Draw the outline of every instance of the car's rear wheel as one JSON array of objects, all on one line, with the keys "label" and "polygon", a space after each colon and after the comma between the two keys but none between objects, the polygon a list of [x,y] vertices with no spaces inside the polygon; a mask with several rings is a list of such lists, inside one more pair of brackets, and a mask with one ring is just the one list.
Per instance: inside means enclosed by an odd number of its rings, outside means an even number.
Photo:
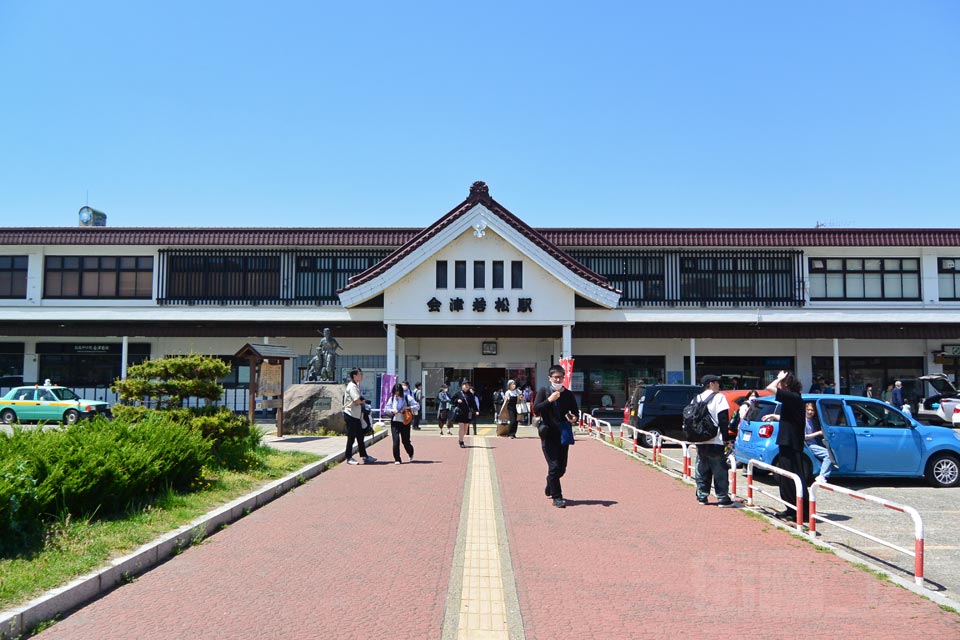
[{"label": "car's rear wheel", "polygon": [[642,437],[643,446],[647,448],[652,448],[654,445],[654,439],[662,434],[659,431],[654,429],[655,430],[649,430],[649,435],[644,434]]},{"label": "car's rear wheel", "polygon": [[0,421],[4,424],[12,424],[17,422],[17,418],[16,414],[13,410],[8,408],[3,410],[0,414]]},{"label": "car's rear wheel", "polygon": [[928,483],[935,487],[955,487],[960,485],[960,460],[955,456],[948,453],[941,453],[934,454],[928,462],[926,469],[925,476]]},{"label": "car's rear wheel", "polygon": [[68,425],[73,425],[79,421],[80,415],[76,410],[70,409],[65,412],[63,418],[64,423]]}]

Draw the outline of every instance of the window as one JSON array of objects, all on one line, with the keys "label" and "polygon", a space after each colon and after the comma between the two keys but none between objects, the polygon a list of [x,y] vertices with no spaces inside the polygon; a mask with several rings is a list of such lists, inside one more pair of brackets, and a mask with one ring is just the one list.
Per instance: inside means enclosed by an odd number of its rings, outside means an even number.
[{"label": "window", "polygon": [[511,289],[523,289],[523,265],[522,261],[511,261]]},{"label": "window", "polygon": [[[298,251],[296,257],[296,270],[294,298],[299,301],[315,303],[340,304],[337,292],[348,284],[349,278],[370,268],[380,261],[387,254],[383,251],[354,249],[352,250],[331,250],[312,252]],[[276,270],[270,269],[262,273],[262,277],[268,279],[270,285],[257,292],[250,291],[247,295],[250,299],[273,300],[280,297],[280,262],[286,263],[287,255],[264,255],[259,257],[275,261]],[[440,278],[440,262],[438,262],[437,277]],[[446,276],[446,269],[444,265],[444,280]]]},{"label": "window", "polygon": [[920,300],[920,285],[919,258],[855,258],[851,259],[831,258],[811,258],[809,263],[810,279],[810,300]]},{"label": "window", "polygon": [[504,289],[504,261],[493,261],[492,266],[492,289]]},{"label": "window", "polygon": [[26,298],[26,291],[28,264],[28,260],[27,256],[0,256],[0,298]]},{"label": "window", "polygon": [[734,253],[720,255],[705,253],[680,255],[680,301],[703,301],[731,303],[769,303],[789,301],[794,298],[796,289],[796,271],[800,268],[792,254],[771,255],[753,255]]},{"label": "window", "polygon": [[842,401],[838,400],[819,400],[818,413],[822,424],[833,426],[847,426],[847,423]]},{"label": "window", "polygon": [[448,285],[448,270],[447,261],[436,261],[436,289],[446,289]]},{"label": "window", "polygon": [[910,426],[907,419],[900,413],[887,405],[877,402],[848,401],[855,420],[855,426],[862,427],[883,427],[902,428]]},{"label": "window", "polygon": [[661,253],[652,254],[626,250],[571,250],[570,255],[579,261],[582,265],[607,279],[610,284],[623,292],[620,301],[620,306],[635,306],[648,301],[663,301],[665,293],[665,255]]},{"label": "window", "polygon": [[[939,297],[942,300],[952,301],[960,300],[960,257],[956,258],[939,258],[938,263]],[[0,295],[2,295],[2,288],[0,288]]]},{"label": "window", "polygon": [[153,267],[153,256],[48,256],[45,261],[44,286],[44,298],[150,299],[152,295]]},{"label": "window", "polygon": [[466,261],[455,261],[455,289],[466,289]]},{"label": "window", "polygon": [[485,289],[485,261],[474,261],[474,289]]}]

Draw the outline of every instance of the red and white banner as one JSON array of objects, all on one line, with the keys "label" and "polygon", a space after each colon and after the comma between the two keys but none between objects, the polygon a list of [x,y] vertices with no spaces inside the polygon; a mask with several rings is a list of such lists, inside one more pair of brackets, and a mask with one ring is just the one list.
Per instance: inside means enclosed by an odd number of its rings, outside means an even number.
[{"label": "red and white banner", "polygon": [[574,363],[574,358],[560,358],[560,364],[564,370],[564,379],[563,384],[567,389],[571,388]]}]

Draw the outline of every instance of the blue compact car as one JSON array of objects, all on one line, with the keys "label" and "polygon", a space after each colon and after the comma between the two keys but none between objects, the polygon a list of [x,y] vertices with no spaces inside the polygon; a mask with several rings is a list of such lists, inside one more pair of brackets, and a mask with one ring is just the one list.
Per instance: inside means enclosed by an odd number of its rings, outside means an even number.
[{"label": "blue compact car", "polygon": [[[954,487],[960,485],[960,431],[949,428],[922,424],[895,408],[879,400],[847,395],[805,394],[804,401],[815,403],[826,443],[834,462],[832,476],[857,477],[924,477],[930,485],[937,487]],[[740,424],[734,450],[736,461],[746,464],[752,458],[775,466],[779,450],[776,439],[779,423],[773,420],[763,421],[761,416],[779,413],[779,404],[770,397],[754,400],[747,416]],[[805,448],[814,470],[819,468],[819,461]]]}]

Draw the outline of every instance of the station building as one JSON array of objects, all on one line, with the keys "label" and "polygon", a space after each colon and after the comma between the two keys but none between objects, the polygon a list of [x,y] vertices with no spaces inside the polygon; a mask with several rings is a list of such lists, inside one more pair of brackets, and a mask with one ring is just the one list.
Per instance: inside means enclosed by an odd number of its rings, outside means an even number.
[{"label": "station building", "polygon": [[[878,391],[894,380],[943,371],[955,379],[960,366],[960,234],[957,229],[857,229],[533,228],[490,196],[487,184],[476,182],[465,199],[424,228],[114,228],[82,209],[79,227],[25,227],[0,229],[0,388],[47,379],[113,400],[108,385],[131,365],[146,359],[193,352],[231,358],[247,342],[287,345],[302,356],[287,372],[287,384],[299,381],[326,327],[342,346],[337,369],[363,366],[372,397],[378,372],[424,382],[427,397],[434,398],[441,382],[470,378],[486,399],[508,379],[542,386],[548,367],[563,357],[575,358],[573,390],[584,407],[621,406],[637,383],[697,381],[706,372],[722,376],[725,387],[762,387],[781,369],[795,370],[807,385],[816,377],[835,381],[838,392],[862,394],[869,383]],[[225,401],[243,410],[250,373],[246,361],[234,360]]]}]

